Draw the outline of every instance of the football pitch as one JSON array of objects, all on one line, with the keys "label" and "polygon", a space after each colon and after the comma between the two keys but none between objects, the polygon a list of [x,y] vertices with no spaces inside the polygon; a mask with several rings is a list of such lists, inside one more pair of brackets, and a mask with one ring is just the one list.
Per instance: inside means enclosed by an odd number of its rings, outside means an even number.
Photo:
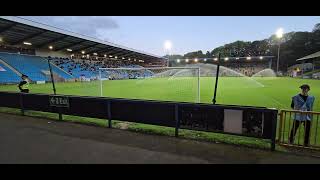
[{"label": "football pitch", "polygon": [[[92,96],[100,96],[102,91],[102,96],[110,97],[138,99],[190,102],[196,102],[198,93],[197,78],[181,77],[175,78],[160,78],[138,79],[105,81],[77,82],[72,82],[56,83],[57,94]],[[314,111],[320,111],[320,102],[317,97],[320,97],[320,80],[291,78],[269,77],[257,77],[253,78],[245,77],[220,77],[219,80],[217,95],[217,104],[239,105],[250,106],[256,106],[283,109],[290,109],[291,97],[300,92],[299,86],[302,84],[309,84],[311,87],[310,95],[315,96],[316,100],[314,106]],[[200,97],[201,103],[212,103],[212,100],[214,91],[215,77],[200,77]],[[53,93],[51,83],[45,84],[30,84],[30,93]],[[0,91],[13,91],[18,92],[17,85],[0,85]]]},{"label": "football pitch", "polygon": [[[73,82],[55,83],[57,94],[88,96],[102,96],[108,97],[123,98],[187,102],[196,102],[198,99],[198,79],[194,77],[177,77],[173,78],[153,78],[141,79],[119,80],[93,81],[89,82]],[[310,94],[316,97],[313,111],[320,111],[320,103],[318,99],[320,96],[320,80],[292,78],[268,77],[257,77],[253,78],[245,77],[219,77],[217,96],[217,104],[252,106],[265,107],[280,109],[290,109],[291,101],[291,97],[300,92],[299,86],[302,84],[309,84],[311,88]],[[215,77],[200,77],[200,97],[201,103],[207,103],[211,104],[214,92]],[[168,134],[173,129],[141,124],[130,124],[128,128],[135,131],[149,132],[156,132],[162,134]],[[46,93],[53,94],[52,86],[51,82],[46,84],[30,84],[30,93]],[[207,133],[200,136],[206,139],[217,139],[224,141],[235,143],[239,143],[240,139],[228,138],[217,134]],[[0,91],[9,91],[18,92],[17,85],[0,85]],[[106,121],[91,120],[87,118],[78,118],[80,122],[86,123],[91,122],[104,125]],[[248,140],[241,144],[253,144],[259,146],[260,141],[252,140]],[[199,138],[199,132],[189,132],[187,136]],[[284,133],[284,140],[288,140],[289,129],[287,128]],[[311,139],[315,139],[315,130],[311,130]],[[297,135],[299,140],[301,143],[303,140],[303,136]],[[320,144],[320,138],[317,138],[316,144]],[[285,122],[285,126],[290,127],[289,122]],[[45,113],[42,113],[41,116],[50,116]],[[302,127],[301,134],[305,133]],[[317,126],[313,125],[314,129]],[[316,134],[317,137],[320,135]]]}]

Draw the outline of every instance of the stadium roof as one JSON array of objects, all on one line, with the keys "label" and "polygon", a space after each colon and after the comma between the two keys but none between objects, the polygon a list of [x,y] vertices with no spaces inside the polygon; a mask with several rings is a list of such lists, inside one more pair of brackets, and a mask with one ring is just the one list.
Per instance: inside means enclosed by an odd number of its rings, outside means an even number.
[{"label": "stadium roof", "polygon": [[140,51],[126,47],[112,43],[76,33],[47,25],[29,20],[20,17],[12,16],[0,16],[0,36],[3,41],[11,45],[21,45],[25,42],[30,42],[33,48],[47,48],[52,45],[54,51],[58,51],[62,50],[67,52],[67,49],[72,50],[72,53],[80,53],[81,51],[85,51],[85,54],[90,54],[97,53],[101,55],[115,56],[142,60],[157,60],[164,59],[163,57]]},{"label": "stadium roof", "polygon": [[311,54],[307,56],[303,57],[299,59],[296,60],[299,61],[311,59],[315,58],[320,57],[320,51],[317,52],[312,54]]}]

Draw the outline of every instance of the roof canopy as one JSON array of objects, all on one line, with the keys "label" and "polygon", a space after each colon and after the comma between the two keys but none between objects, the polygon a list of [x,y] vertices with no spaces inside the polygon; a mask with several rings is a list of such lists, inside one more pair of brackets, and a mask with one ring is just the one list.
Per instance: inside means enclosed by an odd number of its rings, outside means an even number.
[{"label": "roof canopy", "polygon": [[90,54],[97,53],[100,55],[116,56],[126,58],[133,58],[141,60],[159,60],[164,58],[159,56],[129,48],[105,41],[61,29],[36,22],[19,17],[11,16],[0,16],[0,36],[3,40],[5,42],[11,45],[16,45],[23,44],[23,42],[30,42],[35,49],[44,48],[53,47],[52,51],[63,51],[72,50],[72,53],[79,53],[85,50],[85,54]]},{"label": "roof canopy", "polygon": [[299,59],[296,60],[298,61],[307,60],[315,58],[320,57],[320,51],[317,52],[312,54],[311,54],[307,56],[303,57]]}]

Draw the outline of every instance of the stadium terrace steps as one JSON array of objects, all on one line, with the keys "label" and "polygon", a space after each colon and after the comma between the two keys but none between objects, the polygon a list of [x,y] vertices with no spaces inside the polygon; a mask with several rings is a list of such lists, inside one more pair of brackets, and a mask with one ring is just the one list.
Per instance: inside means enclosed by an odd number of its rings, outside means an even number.
[{"label": "stadium terrace steps", "polygon": [[0,63],[1,63],[8,68],[18,75],[20,77],[23,75],[13,67],[9,65],[9,64],[4,61],[0,59]]},{"label": "stadium terrace steps", "polygon": [[20,76],[15,72],[5,63],[1,60],[0,61],[0,83],[18,83],[20,80]]},{"label": "stadium terrace steps", "polygon": [[[5,62],[16,69],[18,71],[22,74],[24,74],[28,75],[31,80],[34,81],[49,81],[50,77],[46,76],[43,72],[43,71],[47,71],[49,70],[48,63],[44,58],[38,56],[24,55],[8,53],[4,53],[0,52],[0,58]],[[73,77],[69,74],[63,71],[59,68],[55,66],[52,66],[52,71],[57,74],[61,77],[65,79],[72,79]]]},{"label": "stadium terrace steps", "polygon": [[63,69],[62,69],[59,67],[54,63],[50,62],[51,66],[56,68],[60,70],[61,71],[62,71],[66,74],[70,76],[65,78],[66,79],[70,79],[70,77],[74,78],[74,76],[69,73]]},{"label": "stadium terrace steps", "polygon": [[82,77],[80,76],[85,76],[86,78],[90,78],[94,76],[97,76],[98,72],[95,74],[92,72],[88,70],[82,70],[79,64],[76,64],[70,60],[69,59],[67,60],[64,59],[62,64],[59,65],[55,64],[62,59],[56,58],[53,61],[53,62],[55,65],[57,67],[66,72],[67,72],[68,67],[69,65],[74,66],[76,67],[74,69],[73,67],[70,74],[75,77],[78,78]]}]

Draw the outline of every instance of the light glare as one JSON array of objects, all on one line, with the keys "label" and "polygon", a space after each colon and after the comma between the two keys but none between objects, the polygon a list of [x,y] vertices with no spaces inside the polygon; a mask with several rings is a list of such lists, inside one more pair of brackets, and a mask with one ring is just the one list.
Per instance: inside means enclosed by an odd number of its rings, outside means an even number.
[{"label": "light glare", "polygon": [[172,46],[172,44],[170,40],[166,40],[164,43],[164,46],[165,50],[169,50],[167,51],[171,50]]},{"label": "light glare", "polygon": [[279,28],[276,32],[277,39],[278,38],[282,38],[283,36],[284,31],[283,28]]},{"label": "light glare", "polygon": [[32,45],[32,43],[28,42],[23,42],[23,44],[31,46],[29,45]]}]

